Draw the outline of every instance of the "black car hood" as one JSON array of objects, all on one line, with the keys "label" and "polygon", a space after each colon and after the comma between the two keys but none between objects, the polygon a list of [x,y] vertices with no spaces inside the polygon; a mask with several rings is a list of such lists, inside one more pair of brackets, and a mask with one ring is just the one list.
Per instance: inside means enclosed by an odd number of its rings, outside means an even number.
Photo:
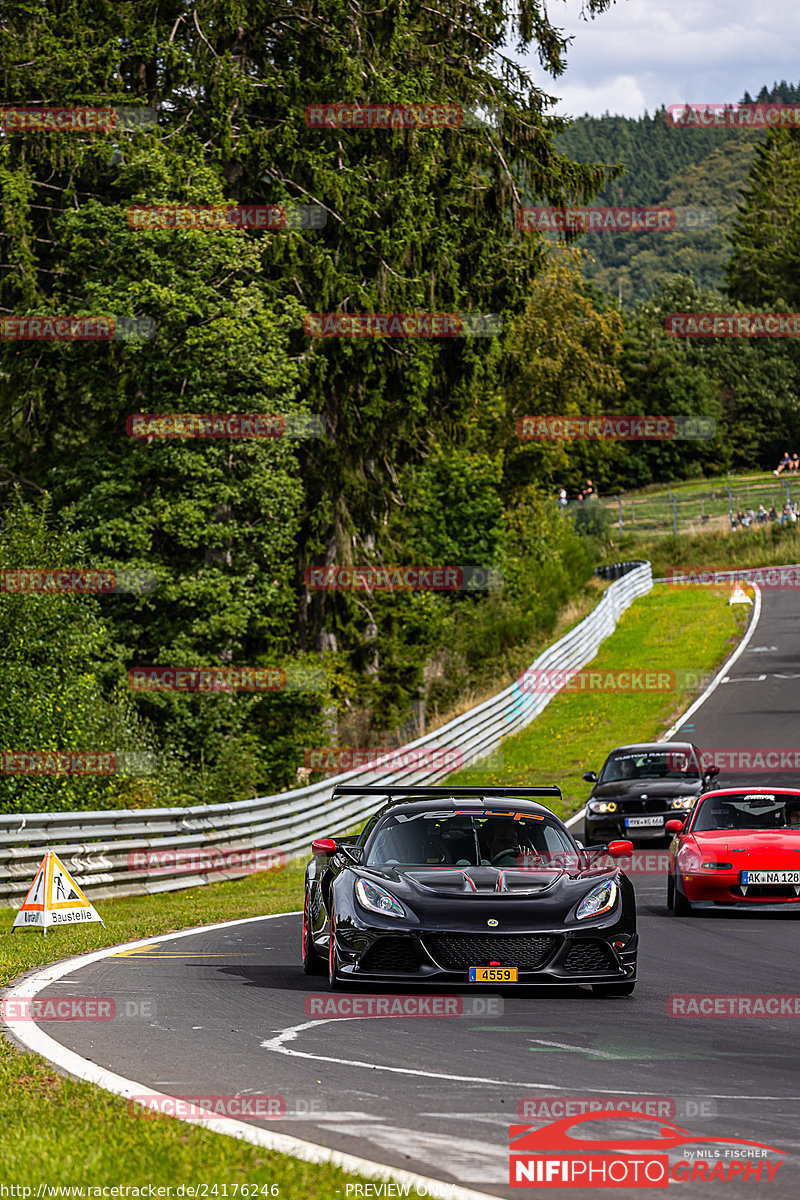
[{"label": "black car hood", "polygon": [[557,869],[537,870],[478,866],[458,868],[426,867],[403,868],[388,866],[360,868],[359,873],[389,887],[391,891],[400,895],[449,899],[461,896],[466,898],[514,896],[533,896],[546,892],[551,896],[567,888],[571,896],[577,884],[581,893],[610,873],[608,868],[577,870]]},{"label": "black car hood", "polygon": [[622,780],[613,782],[594,784],[591,795],[592,799],[636,798],[644,794],[649,798],[691,796],[698,794],[701,788],[701,781],[697,777],[693,780],[665,779],[652,779]]}]

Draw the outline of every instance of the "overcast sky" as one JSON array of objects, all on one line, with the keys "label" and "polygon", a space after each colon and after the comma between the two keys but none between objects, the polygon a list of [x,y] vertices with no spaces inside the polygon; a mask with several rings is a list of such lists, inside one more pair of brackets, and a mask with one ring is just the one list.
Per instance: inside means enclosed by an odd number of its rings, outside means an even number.
[{"label": "overcast sky", "polygon": [[638,116],[661,107],[683,102],[716,103],[738,101],[746,89],[754,96],[763,85],[784,79],[795,84],[800,78],[800,4],[773,0],[616,0],[610,10],[589,21],[580,19],[580,0],[548,0],[547,9],[551,22],[575,38],[567,53],[567,70],[556,81],[544,73],[533,53],[521,60],[539,88],[560,98],[555,112],[569,116],[615,114]]}]

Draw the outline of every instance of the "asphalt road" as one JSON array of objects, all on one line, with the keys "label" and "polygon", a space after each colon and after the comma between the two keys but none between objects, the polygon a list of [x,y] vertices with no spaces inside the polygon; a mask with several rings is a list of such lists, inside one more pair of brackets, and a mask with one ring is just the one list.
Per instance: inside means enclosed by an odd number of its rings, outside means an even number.
[{"label": "asphalt road", "polygon": [[[287,1115],[263,1124],[301,1138],[496,1195],[551,1195],[541,1187],[508,1188],[508,1125],[517,1121],[543,1124],[521,1105],[574,1097],[607,1101],[613,1096],[664,1099],[672,1122],[698,1136],[720,1138],[713,1146],[727,1164],[725,1139],[742,1138],[777,1147],[783,1154],[775,1179],[674,1183],[686,1197],[795,1199],[800,1193],[800,1074],[796,1061],[799,1021],[779,1018],[675,1018],[667,1015],[667,996],[678,993],[799,993],[800,926],[793,917],[715,914],[679,920],[666,914],[664,877],[637,877],[635,882],[640,914],[640,981],[633,998],[598,999],[587,991],[504,992],[501,1014],[465,1017],[310,1019],[305,1004],[313,996],[328,997],[326,981],[305,978],[299,962],[300,916],[291,915],[200,933],[93,963],[40,994],[113,996],[122,1015],[108,1022],[41,1023],[48,1033],[81,1055],[149,1088],[175,1096],[266,1095],[283,1097]],[[800,702],[800,606],[791,592],[766,594],[759,628],[729,677],[679,733],[706,747],[792,747]],[[624,1138],[643,1136],[641,1123],[613,1127]],[[652,1195],[649,1189],[615,1189],[618,1197]],[[796,776],[769,775],[772,784],[800,782]],[[596,1189],[572,1188],[569,1196],[597,1195]],[[688,1153],[681,1147],[671,1153],[672,1162]],[[144,1001],[155,1008],[141,1016]],[[721,783],[738,781],[726,772]]]}]

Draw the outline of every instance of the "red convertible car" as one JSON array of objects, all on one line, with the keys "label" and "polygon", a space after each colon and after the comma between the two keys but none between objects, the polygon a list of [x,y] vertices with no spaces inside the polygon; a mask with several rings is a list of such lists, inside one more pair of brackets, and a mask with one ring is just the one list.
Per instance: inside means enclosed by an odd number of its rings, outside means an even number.
[{"label": "red convertible car", "polygon": [[667,885],[667,906],[676,916],[688,916],[697,910],[730,909],[757,911],[784,911],[796,905],[800,913],[800,789],[772,788],[762,790],[735,788],[707,792],[685,820],[669,820],[665,831],[675,834],[669,848],[669,871]]}]

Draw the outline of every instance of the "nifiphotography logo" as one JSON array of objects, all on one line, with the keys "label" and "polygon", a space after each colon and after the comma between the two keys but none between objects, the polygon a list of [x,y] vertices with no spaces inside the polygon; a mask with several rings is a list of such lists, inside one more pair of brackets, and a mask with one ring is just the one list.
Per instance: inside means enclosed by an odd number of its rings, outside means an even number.
[{"label": "nifiphotography logo", "polygon": [[[745,1183],[759,1186],[773,1181],[782,1163],[782,1151],[768,1145],[735,1138],[700,1136],[661,1119],[621,1109],[566,1118],[543,1126],[517,1125],[510,1126],[510,1186],[515,1187],[660,1187],[690,1182]],[[620,1134],[598,1139],[584,1137],[571,1131],[588,1122],[592,1124],[603,1121],[636,1123],[635,1135],[627,1138]],[[649,1123],[651,1136],[642,1136],[642,1123]],[[679,1149],[684,1152],[680,1157],[673,1153]]]}]

